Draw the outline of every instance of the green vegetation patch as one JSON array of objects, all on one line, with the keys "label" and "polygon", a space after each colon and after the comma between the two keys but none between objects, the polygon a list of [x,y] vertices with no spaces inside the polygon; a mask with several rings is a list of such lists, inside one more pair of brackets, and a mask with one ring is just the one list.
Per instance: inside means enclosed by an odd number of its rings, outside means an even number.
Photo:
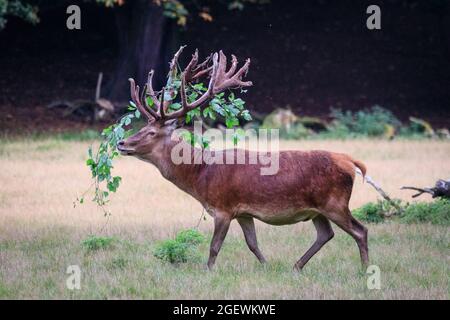
[{"label": "green vegetation patch", "polygon": [[81,242],[82,247],[88,251],[91,251],[104,250],[112,248],[116,239],[113,237],[108,237],[91,235],[86,239]]},{"label": "green vegetation patch", "polygon": [[335,119],[329,130],[329,134],[339,137],[344,136],[357,136],[380,137],[392,134],[391,131],[395,131],[395,129],[401,126],[401,122],[394,116],[392,112],[379,106],[373,106],[372,108],[353,112],[348,110],[344,112],[339,109],[332,109],[331,116]]},{"label": "green vegetation patch", "polygon": [[169,239],[158,243],[153,251],[153,255],[160,260],[168,262],[174,264],[180,263],[184,263],[190,261],[197,261],[198,257],[197,248],[199,244],[203,243],[205,240],[205,236],[195,229],[188,229],[180,232],[176,235],[175,239]]},{"label": "green vegetation patch", "polygon": [[418,223],[427,222],[438,225],[450,226],[450,199],[438,199],[430,203],[420,202],[412,204],[407,206],[402,216],[400,216],[400,221],[407,223]]},{"label": "green vegetation patch", "polygon": [[430,224],[449,226],[450,224],[450,199],[438,199],[432,202],[426,203],[428,202],[405,203],[400,200],[396,199],[393,204],[385,200],[374,202],[370,202],[357,209],[353,210],[352,214],[359,220],[371,223],[380,223],[385,221],[389,217],[394,217],[403,223],[432,223]]}]

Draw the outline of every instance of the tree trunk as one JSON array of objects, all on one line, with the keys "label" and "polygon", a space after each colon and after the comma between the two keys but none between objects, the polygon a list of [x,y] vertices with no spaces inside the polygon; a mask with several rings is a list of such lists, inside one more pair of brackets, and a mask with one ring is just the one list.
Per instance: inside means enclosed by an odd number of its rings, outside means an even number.
[{"label": "tree trunk", "polygon": [[115,9],[119,50],[117,64],[115,71],[105,89],[104,97],[117,105],[123,104],[129,101],[129,85],[128,78],[133,77],[139,85],[146,82],[148,73],[151,69],[155,69],[155,86],[161,84],[164,78],[163,68],[167,65],[164,42],[167,35],[166,30],[172,30],[172,28],[167,28],[171,22],[163,16],[163,11],[161,7],[148,0],[138,0],[134,1],[127,1],[125,5]]}]

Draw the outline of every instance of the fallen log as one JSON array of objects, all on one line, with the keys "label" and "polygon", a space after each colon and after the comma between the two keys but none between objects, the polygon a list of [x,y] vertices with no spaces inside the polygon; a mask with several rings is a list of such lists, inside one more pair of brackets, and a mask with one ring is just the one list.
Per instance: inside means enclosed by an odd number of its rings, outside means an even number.
[{"label": "fallen log", "polygon": [[436,183],[434,187],[426,187],[422,188],[410,186],[404,186],[400,189],[405,190],[412,190],[417,191],[419,192],[411,196],[414,198],[420,196],[425,193],[431,194],[432,198],[441,197],[446,198],[450,198],[450,179],[448,180],[439,179]]},{"label": "fallen log", "polygon": [[53,102],[46,106],[49,108],[64,108],[63,117],[68,117],[73,115],[82,117],[91,122],[96,122],[100,120],[104,120],[113,115],[116,111],[114,106],[110,101],[106,99],[101,97],[101,88],[103,75],[100,71],[98,77],[94,100],[80,99],[72,101],[65,101],[67,100]]}]

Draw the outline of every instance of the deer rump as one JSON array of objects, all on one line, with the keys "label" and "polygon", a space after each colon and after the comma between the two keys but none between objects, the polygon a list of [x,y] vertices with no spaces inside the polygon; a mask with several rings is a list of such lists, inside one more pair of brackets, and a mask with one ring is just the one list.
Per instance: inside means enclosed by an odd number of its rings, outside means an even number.
[{"label": "deer rump", "polygon": [[[354,160],[348,155],[323,151],[283,151],[279,153],[279,171],[273,175],[261,175],[262,164],[249,164],[248,160],[251,156],[252,151],[240,150],[246,153],[246,164],[216,164],[204,165],[197,178],[195,192],[195,197],[207,207],[232,213],[234,218],[250,216],[270,224],[277,225],[291,224],[312,219],[320,213],[336,211],[341,208],[347,207],[351,196],[355,174],[355,167],[361,170],[365,175],[366,168],[361,162]],[[207,211],[214,216],[213,210]],[[234,150],[225,150],[225,154]]]}]

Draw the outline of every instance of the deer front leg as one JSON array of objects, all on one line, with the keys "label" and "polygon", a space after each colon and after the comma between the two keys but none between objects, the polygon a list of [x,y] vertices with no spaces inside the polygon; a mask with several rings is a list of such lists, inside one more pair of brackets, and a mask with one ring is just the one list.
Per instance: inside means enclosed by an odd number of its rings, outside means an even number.
[{"label": "deer front leg", "polygon": [[220,250],[229,228],[231,220],[228,216],[222,213],[216,211],[214,218],[214,232],[211,243],[210,248],[210,253],[207,265],[210,271],[214,265],[217,256]]},{"label": "deer front leg", "polygon": [[237,218],[237,220],[241,227],[243,231],[246,242],[250,250],[251,250],[261,263],[265,263],[266,261],[258,246],[255,227],[254,223],[254,219],[250,217],[249,218],[245,217],[239,217],[241,218]]}]

